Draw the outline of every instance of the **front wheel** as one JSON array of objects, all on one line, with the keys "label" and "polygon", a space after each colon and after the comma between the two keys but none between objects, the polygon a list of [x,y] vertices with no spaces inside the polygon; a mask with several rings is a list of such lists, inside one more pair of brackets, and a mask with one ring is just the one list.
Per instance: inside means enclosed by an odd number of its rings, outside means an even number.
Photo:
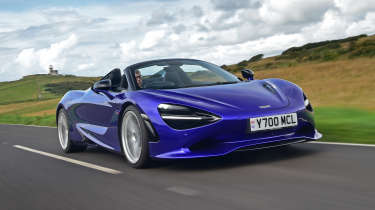
[{"label": "front wheel", "polygon": [[58,137],[60,145],[62,150],[66,153],[76,152],[85,150],[87,146],[85,144],[81,144],[75,143],[69,138],[69,128],[68,117],[65,111],[66,110],[60,109],[58,113],[58,119],[57,123]]},{"label": "front wheel", "polygon": [[143,121],[140,113],[135,106],[128,106],[125,110],[122,116],[121,131],[121,143],[124,154],[130,166],[134,168],[142,168],[146,167],[149,162],[148,146],[147,137],[147,132]]}]

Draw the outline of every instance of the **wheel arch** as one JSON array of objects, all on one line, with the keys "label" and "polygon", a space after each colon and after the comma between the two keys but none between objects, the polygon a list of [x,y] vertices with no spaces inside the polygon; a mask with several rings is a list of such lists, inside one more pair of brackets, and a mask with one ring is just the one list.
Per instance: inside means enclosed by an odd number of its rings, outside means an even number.
[{"label": "wheel arch", "polygon": [[[119,144],[121,145],[121,133],[122,119],[124,112],[125,111],[127,107],[132,106],[136,107],[141,114],[142,115],[147,116],[147,119],[143,118],[142,117],[143,122],[145,125],[147,132],[149,136],[149,141],[154,142],[155,142],[159,141],[159,137],[154,127],[148,117],[142,109],[135,103],[131,101],[126,101],[122,106],[118,116],[119,116],[118,125],[117,123],[118,129],[118,133],[117,131]],[[123,149],[120,145],[121,151]]]},{"label": "wheel arch", "polygon": [[59,103],[56,109],[56,116],[55,114],[56,118],[56,125],[57,127],[58,120],[58,116],[61,109],[64,108],[65,109],[62,103]]}]

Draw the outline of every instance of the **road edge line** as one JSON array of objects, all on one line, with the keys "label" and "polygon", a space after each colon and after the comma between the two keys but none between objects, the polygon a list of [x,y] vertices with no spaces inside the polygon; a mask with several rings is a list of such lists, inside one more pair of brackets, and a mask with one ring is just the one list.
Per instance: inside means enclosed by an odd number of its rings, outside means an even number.
[{"label": "road edge line", "polygon": [[348,146],[364,147],[375,147],[375,144],[363,144],[353,143],[349,143],[333,142],[326,142],[316,141],[312,141],[307,143],[321,144],[332,145]]},{"label": "road edge line", "polygon": [[46,152],[45,152],[27,147],[19,145],[13,145],[13,147],[26,151],[27,151],[41,155],[56,159],[71,163],[89,168],[115,175],[123,173],[120,171],[105,167],[82,161],[77,160],[61,156]]}]

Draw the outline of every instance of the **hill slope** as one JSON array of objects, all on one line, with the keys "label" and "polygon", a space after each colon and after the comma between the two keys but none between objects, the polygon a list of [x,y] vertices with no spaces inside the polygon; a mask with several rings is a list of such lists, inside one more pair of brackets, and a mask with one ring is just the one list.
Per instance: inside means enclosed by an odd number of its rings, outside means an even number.
[{"label": "hill slope", "polygon": [[375,55],[375,35],[370,36],[364,35],[356,36],[338,40],[333,40],[307,44],[300,47],[292,47],[282,52],[281,55],[270,57],[262,59],[262,54],[253,57],[248,60],[244,60],[236,64],[230,65],[229,66],[223,65],[223,67],[229,71],[234,72],[238,71],[244,68],[250,68],[254,70],[266,70],[287,67],[291,67],[313,63],[317,63],[341,60],[352,60],[358,58],[373,58]]},{"label": "hill slope", "polygon": [[70,75],[54,75],[29,75],[31,76],[26,76],[21,79],[16,81],[6,82],[0,82],[0,105],[16,103],[31,101],[37,101],[51,99],[60,97],[67,91],[71,89],[85,89],[91,86],[98,78],[90,77],[78,77]]},{"label": "hill slope", "polygon": [[26,76],[19,80],[10,82],[0,82],[0,122],[4,123],[23,124],[51,125],[55,125],[55,109],[58,102],[62,95],[69,90],[76,89],[86,89],[92,85],[99,78],[91,77],[78,77],[70,75],[65,76],[61,75],[51,76],[53,75],[33,75],[29,76]]},{"label": "hill slope", "polygon": [[[237,64],[223,66],[230,71],[240,76],[240,70],[246,68],[251,69],[255,71],[255,77],[259,79],[268,78],[280,78],[288,80],[297,84],[303,88],[313,103],[317,106],[337,106],[354,107],[375,110],[375,78],[375,36],[362,36],[352,37],[346,39],[307,44],[301,47],[293,47],[283,52],[281,55],[262,59],[254,62],[242,61]],[[313,57],[317,59],[310,59]]]}]

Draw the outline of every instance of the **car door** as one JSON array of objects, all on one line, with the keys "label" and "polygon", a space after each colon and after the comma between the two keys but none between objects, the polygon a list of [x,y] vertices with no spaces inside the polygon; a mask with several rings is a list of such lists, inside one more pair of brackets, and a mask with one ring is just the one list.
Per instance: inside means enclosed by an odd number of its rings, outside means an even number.
[{"label": "car door", "polygon": [[124,97],[119,97],[119,95],[125,95],[122,90],[121,85],[121,71],[118,69],[114,69],[100,80],[110,80],[112,85],[110,89],[97,89],[93,87],[89,90],[84,97],[82,102],[76,110],[80,122],[77,125],[82,133],[93,142],[110,149],[116,149],[118,145],[117,127],[118,123],[119,113],[121,109],[122,100],[118,99]]}]

